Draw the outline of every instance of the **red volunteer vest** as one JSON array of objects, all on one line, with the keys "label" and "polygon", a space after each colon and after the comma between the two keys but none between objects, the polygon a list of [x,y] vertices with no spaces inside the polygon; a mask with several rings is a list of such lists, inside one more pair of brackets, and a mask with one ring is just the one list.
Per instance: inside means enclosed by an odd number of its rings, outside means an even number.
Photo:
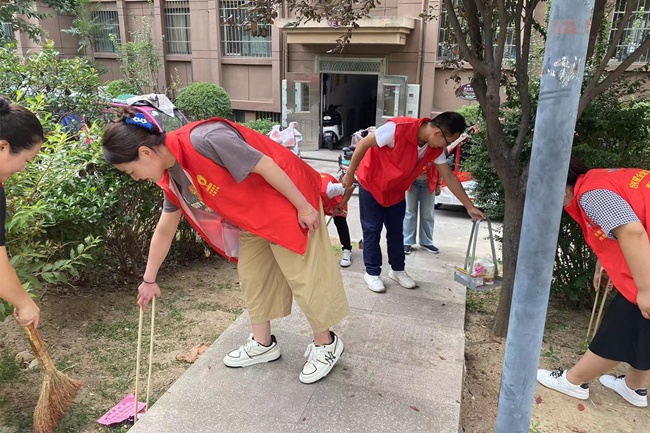
[{"label": "red volunteer vest", "polygon": [[395,137],[395,146],[391,148],[387,146],[370,148],[359,165],[357,177],[361,186],[372,194],[379,204],[385,207],[394,205],[405,199],[405,193],[410,187],[414,180],[426,169],[427,165],[443,152],[443,148],[428,148],[422,160],[418,163],[418,135],[419,127],[430,119],[426,118],[397,117],[387,120],[396,124]]},{"label": "red volunteer vest", "polygon": [[[330,199],[327,195],[326,191],[329,183],[339,183],[337,179],[333,176],[329,174],[325,173],[321,173],[321,191],[320,189],[321,200],[323,205],[324,213],[329,216],[332,216],[334,208],[340,204],[343,198],[343,195],[336,196]],[[347,212],[347,204],[344,208]]]},{"label": "red volunteer vest", "polygon": [[[193,128],[207,122],[219,121],[224,122],[237,130],[248,144],[273,160],[288,176],[311,205],[318,211],[320,183],[319,174],[290,150],[258,132],[221,118],[214,118],[207,120],[194,122],[166,135],[165,144],[184,170],[188,173],[202,201],[211,209],[231,223],[242,229],[282,246],[299,254],[304,254],[307,247],[308,231],[300,227],[297,218],[297,211],[290,201],[259,175],[252,172],[243,182],[237,183],[227,170],[196,151],[190,141],[190,134]],[[167,170],[158,184],[163,188],[169,199],[185,213],[177,196],[170,186],[170,177]],[[221,254],[227,256],[221,249],[208,241],[209,237],[190,218],[186,218],[211,246]]]},{"label": "red volunteer vest", "polygon": [[438,183],[439,177],[438,171],[436,166],[432,161],[426,165],[429,193],[434,194]]},{"label": "red volunteer vest", "polygon": [[614,239],[609,239],[599,226],[589,219],[579,204],[580,197],[586,192],[598,189],[609,190],[621,196],[632,208],[645,228],[650,234],[650,171],[641,169],[628,168],[630,169],[591,169],[585,176],[580,176],[574,188],[574,199],[565,209],[581,226],[587,243],[593,250],[610,277],[617,290],[629,301],[635,304],[638,291],[618,241]]}]

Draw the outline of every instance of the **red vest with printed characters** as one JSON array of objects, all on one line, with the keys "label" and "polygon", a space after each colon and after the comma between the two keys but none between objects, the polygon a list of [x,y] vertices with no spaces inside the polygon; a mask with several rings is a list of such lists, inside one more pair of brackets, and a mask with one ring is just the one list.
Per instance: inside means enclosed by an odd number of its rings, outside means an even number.
[{"label": "red vest with printed characters", "polygon": [[[327,194],[326,190],[330,182],[335,184],[340,182],[333,176],[329,174],[325,173],[320,173],[321,179],[321,200],[323,205],[324,213],[329,216],[332,216],[334,208],[338,206],[341,202],[344,196],[340,195],[336,196],[330,199]],[[343,209],[347,212],[347,203]]]},{"label": "red vest with printed characters", "polygon": [[431,119],[425,118],[398,117],[387,120],[396,124],[395,137],[395,146],[391,148],[387,146],[370,148],[365,155],[358,168],[358,180],[361,186],[372,194],[379,204],[385,207],[394,205],[405,199],[405,193],[410,187],[414,180],[443,152],[443,148],[428,148],[422,160],[418,163],[418,134],[420,126]]},{"label": "red vest with printed characters", "polygon": [[641,169],[626,168],[624,169],[595,169],[588,171],[586,175],[580,176],[574,188],[574,200],[564,209],[581,225],[586,241],[593,250],[610,277],[617,290],[629,301],[635,304],[638,290],[622,252],[619,242],[615,239],[609,239],[599,226],[590,219],[579,204],[580,198],[586,192],[599,189],[609,190],[621,196],[631,207],[649,234],[650,218],[650,171]]},{"label": "red vest with printed characters", "polygon": [[438,183],[439,177],[438,171],[436,166],[432,161],[426,165],[429,193],[434,194]]},{"label": "red vest with printed characters", "polygon": [[[296,209],[290,201],[258,174],[252,173],[241,182],[237,183],[230,173],[224,168],[197,152],[190,142],[190,134],[193,128],[208,122],[223,122],[236,129],[248,144],[273,160],[288,176],[311,205],[318,211],[320,199],[320,179],[319,174],[290,150],[261,134],[253,130],[221,118],[215,118],[192,123],[166,135],[165,144],[184,170],[188,173],[197,190],[200,199],[211,209],[231,223],[242,229],[282,246],[299,254],[304,254],[307,248],[308,232],[299,225]],[[169,199],[182,210],[179,201],[183,199],[178,197],[170,187],[171,176],[166,171],[158,184],[165,190]],[[196,224],[192,224],[205,240],[209,239]],[[212,247],[222,254],[221,250],[211,243]]]}]

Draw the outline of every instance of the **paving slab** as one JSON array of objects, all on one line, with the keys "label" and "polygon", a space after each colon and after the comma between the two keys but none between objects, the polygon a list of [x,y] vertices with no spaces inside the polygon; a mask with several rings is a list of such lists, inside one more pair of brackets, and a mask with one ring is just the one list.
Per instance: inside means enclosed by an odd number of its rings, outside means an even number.
[{"label": "paving slab", "polygon": [[[291,316],[273,321],[272,326],[283,355],[276,362],[240,369],[229,369],[222,362],[223,355],[244,343],[250,331],[249,318],[246,310],[173,385],[129,431],[133,433],[236,432],[240,433],[333,432],[373,433],[390,432],[415,432],[458,433],[459,427],[464,361],[465,288],[453,281],[453,268],[463,259],[471,221],[459,213],[453,227],[462,226],[463,232],[455,236],[447,231],[436,238],[450,240],[439,245],[442,252],[436,256],[416,248],[406,259],[406,269],[420,286],[414,290],[403,289],[387,278],[389,266],[385,256],[382,274],[387,288],[386,293],[377,294],[368,289],[363,279],[364,269],[361,250],[354,249],[352,266],[342,269],[343,280],[351,310],[351,314],[333,328],[345,344],[345,352],[329,376],[310,386],[299,382],[298,376],[304,362],[304,352],[311,339],[311,331],[299,308],[294,305]],[[358,204],[353,198],[349,220],[353,240],[358,240],[361,230],[358,221]],[[324,155],[325,161],[309,162],[319,171],[336,172],[335,153]],[[335,228],[330,224],[330,232],[336,234]]]}]

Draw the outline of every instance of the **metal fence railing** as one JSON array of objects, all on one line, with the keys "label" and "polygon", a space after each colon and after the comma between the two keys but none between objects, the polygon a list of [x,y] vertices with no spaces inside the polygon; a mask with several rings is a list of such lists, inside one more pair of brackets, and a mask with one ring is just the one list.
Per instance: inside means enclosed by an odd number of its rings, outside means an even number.
[{"label": "metal fence railing", "polygon": [[101,29],[94,38],[94,51],[100,53],[114,53],[116,50],[111,36],[113,36],[116,42],[120,42],[120,31],[118,13],[117,11],[96,11],[92,13],[93,21],[102,26]]},{"label": "metal fence railing", "polygon": [[190,5],[188,0],[179,0],[175,1],[167,0],[165,3],[165,7],[164,11],[165,15],[167,54],[192,54],[190,27]]},{"label": "metal fence railing", "polygon": [[220,2],[220,23],[222,30],[222,48],[223,56],[262,57],[271,57],[271,24],[257,24],[257,31],[261,34],[254,37],[245,24],[248,20],[248,11],[244,6],[246,0],[224,0]]}]

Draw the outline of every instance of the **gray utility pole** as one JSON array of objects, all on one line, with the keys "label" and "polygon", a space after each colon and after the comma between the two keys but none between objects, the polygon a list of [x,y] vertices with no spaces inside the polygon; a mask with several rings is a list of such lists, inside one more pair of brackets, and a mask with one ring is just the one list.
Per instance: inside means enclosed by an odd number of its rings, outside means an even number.
[{"label": "gray utility pole", "polygon": [[552,1],[532,150],[515,279],[496,423],[496,433],[527,433],[529,429],[539,359],[549,296],[564,194],[578,107],[594,4],[594,0],[573,0],[569,1]]}]

